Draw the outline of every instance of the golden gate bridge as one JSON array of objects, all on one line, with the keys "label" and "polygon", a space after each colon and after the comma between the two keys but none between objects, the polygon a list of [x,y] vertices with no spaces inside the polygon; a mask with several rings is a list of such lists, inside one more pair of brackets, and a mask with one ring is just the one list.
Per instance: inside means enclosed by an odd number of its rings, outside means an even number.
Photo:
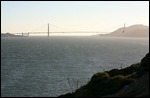
[{"label": "golden gate bridge", "polygon": [[[47,34],[48,38],[50,35],[50,34],[55,33],[62,33],[60,34],[64,33],[62,34],[67,33],[91,33],[95,34],[93,33],[100,34],[104,33],[108,33],[110,32],[105,32],[91,31],[70,31],[66,32],[68,31],[62,32],[64,31],[58,32],[50,32],[49,26],[49,22],[47,28],[47,32],[38,32],[40,31],[36,32],[35,31],[33,32],[27,32],[17,33],[13,33],[13,34],[24,37],[27,37],[34,34]],[[58,27],[58,26],[57,25],[57,27]],[[60,27],[59,26],[59,28],[60,28]]]}]

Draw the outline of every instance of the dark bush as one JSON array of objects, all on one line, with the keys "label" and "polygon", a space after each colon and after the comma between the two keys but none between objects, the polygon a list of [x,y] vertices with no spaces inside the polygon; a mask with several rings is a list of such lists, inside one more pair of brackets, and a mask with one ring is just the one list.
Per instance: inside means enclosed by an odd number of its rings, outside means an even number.
[{"label": "dark bush", "polygon": [[149,53],[147,54],[146,55],[141,61],[141,67],[142,65],[145,69],[145,71],[149,71]]},{"label": "dark bush", "polygon": [[106,72],[108,73],[110,77],[112,77],[116,75],[119,75],[120,73],[121,72],[117,69],[113,69],[109,71]]},{"label": "dark bush", "polygon": [[141,61],[141,63],[137,70],[137,76],[138,78],[142,76],[145,72],[149,72],[149,53],[147,54],[146,55]]},{"label": "dark bush", "polygon": [[97,73],[93,75],[91,80],[94,81],[96,80],[107,79],[109,78],[109,74],[106,72],[101,72]]},{"label": "dark bush", "polygon": [[74,94],[68,93],[64,94],[63,94],[57,97],[74,97],[72,95]]},{"label": "dark bush", "polygon": [[109,75],[111,77],[118,75],[124,75],[124,76],[134,73],[132,72],[136,72],[140,65],[140,63],[135,63],[137,64],[133,64],[130,66],[119,70],[117,69],[113,69],[109,71],[106,71]]}]

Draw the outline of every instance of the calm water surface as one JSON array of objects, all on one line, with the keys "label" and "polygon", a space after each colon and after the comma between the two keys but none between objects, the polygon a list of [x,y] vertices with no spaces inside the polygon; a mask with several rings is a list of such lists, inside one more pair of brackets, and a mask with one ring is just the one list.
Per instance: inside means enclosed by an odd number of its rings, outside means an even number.
[{"label": "calm water surface", "polygon": [[21,38],[1,38],[1,97],[13,96],[14,97],[19,96],[23,96],[27,97],[30,96],[37,97],[35,96],[42,97],[54,97],[64,93],[70,92],[76,89],[76,80],[78,80],[78,87],[87,83],[94,73],[115,68],[120,68],[120,66],[125,67],[138,62],[149,52],[149,39],[141,38],[113,38],[105,37],[107,38],[101,37],[29,37]]}]

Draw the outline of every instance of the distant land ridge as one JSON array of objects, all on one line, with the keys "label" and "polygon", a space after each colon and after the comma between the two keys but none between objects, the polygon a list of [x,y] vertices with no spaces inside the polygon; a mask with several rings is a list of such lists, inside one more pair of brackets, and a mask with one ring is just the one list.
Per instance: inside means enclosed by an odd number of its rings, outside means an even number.
[{"label": "distant land ridge", "polygon": [[135,24],[137,25],[128,26],[130,27],[125,27],[125,29],[124,31],[124,27],[122,27],[108,34],[103,34],[99,36],[108,36],[123,37],[149,37],[149,26],[147,26],[140,24]]},{"label": "distant land ridge", "polygon": [[1,33],[1,37],[25,37],[27,36],[17,35],[9,33]]}]

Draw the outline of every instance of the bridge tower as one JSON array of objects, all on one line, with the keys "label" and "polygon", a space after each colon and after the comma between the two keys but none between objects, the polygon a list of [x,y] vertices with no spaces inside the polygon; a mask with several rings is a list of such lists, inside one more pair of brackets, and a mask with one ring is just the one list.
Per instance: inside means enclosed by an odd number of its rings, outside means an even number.
[{"label": "bridge tower", "polygon": [[125,31],[125,23],[124,25],[124,30],[121,32],[124,33]]},{"label": "bridge tower", "polygon": [[49,23],[48,25],[48,38],[49,36]]},{"label": "bridge tower", "polygon": [[125,23],[124,25],[124,33],[125,31]]}]

